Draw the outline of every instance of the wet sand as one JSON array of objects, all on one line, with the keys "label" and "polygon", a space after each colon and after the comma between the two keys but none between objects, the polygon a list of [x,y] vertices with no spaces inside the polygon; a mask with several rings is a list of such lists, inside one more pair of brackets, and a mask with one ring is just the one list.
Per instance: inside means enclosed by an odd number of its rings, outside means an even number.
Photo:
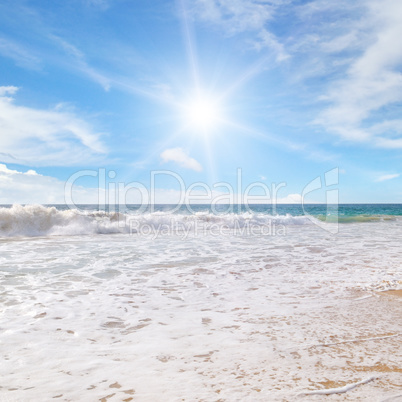
[{"label": "wet sand", "polygon": [[400,290],[392,290],[381,292],[384,293],[385,295],[397,297],[402,297],[402,289],[398,289]]}]

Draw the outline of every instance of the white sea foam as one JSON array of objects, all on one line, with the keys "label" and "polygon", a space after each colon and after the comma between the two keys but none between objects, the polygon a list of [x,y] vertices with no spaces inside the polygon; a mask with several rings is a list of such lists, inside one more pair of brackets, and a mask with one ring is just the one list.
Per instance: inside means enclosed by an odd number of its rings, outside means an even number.
[{"label": "white sea foam", "polygon": [[126,214],[115,212],[67,210],[59,210],[54,207],[47,207],[39,205],[15,205],[10,208],[0,208],[0,236],[6,237],[21,236],[77,235],[92,234],[129,233],[150,233],[192,232],[199,230],[213,230],[220,229],[224,230],[237,229],[248,227],[259,228],[275,225],[308,225],[312,223],[311,218],[303,216],[254,214],[248,212],[240,214],[233,213],[220,215],[204,212],[198,212],[191,214],[160,212],[137,214]]},{"label": "white sea foam", "polygon": [[[139,234],[132,236],[123,233],[89,236],[3,237],[0,242],[0,376],[3,381],[0,390],[0,400],[21,401],[39,400],[80,401],[164,400],[207,401],[274,401],[295,400],[322,401],[324,393],[332,400],[382,400],[399,395],[400,371],[401,311],[398,297],[379,293],[373,284],[388,283],[395,287],[401,277],[402,220],[389,222],[353,223],[342,226],[339,234],[333,235],[314,225],[287,224],[285,236],[252,235],[248,236],[189,236],[185,240],[173,234],[150,239]],[[91,224],[101,222],[110,229],[120,216],[90,211],[66,211],[59,216],[58,211],[43,209],[30,214],[30,207],[13,207],[22,214],[39,216],[41,211],[50,216],[48,225],[39,226],[32,217],[32,233],[55,233],[55,228],[74,231],[71,221],[77,220],[77,228],[92,228]],[[209,228],[221,219],[231,223],[231,216],[210,216],[206,213],[193,216],[159,212],[142,216],[142,222],[157,227],[159,223],[170,224],[172,216],[183,222],[189,219],[204,222]],[[258,223],[265,222],[263,216],[245,215],[243,219]],[[380,377],[378,381],[366,381],[372,377]],[[140,217],[124,214],[133,220]]]},{"label": "white sea foam", "polygon": [[54,207],[46,207],[39,205],[30,205],[24,206],[18,205],[14,205],[10,208],[0,208],[0,236],[5,236],[9,237],[18,236],[68,235],[90,234],[101,233],[116,233],[125,231],[124,226],[119,228],[119,217],[117,213],[110,214],[99,212],[86,213],[75,210],[68,210],[62,211],[58,210]]}]

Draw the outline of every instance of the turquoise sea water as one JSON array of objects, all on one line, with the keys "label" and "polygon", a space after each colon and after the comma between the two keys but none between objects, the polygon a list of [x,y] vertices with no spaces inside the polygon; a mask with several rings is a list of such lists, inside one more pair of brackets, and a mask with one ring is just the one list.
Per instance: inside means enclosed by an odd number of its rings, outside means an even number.
[{"label": "turquoise sea water", "polygon": [[[339,216],[355,216],[368,215],[379,216],[383,215],[402,216],[402,204],[342,204],[336,205],[332,204],[328,205],[324,204],[307,204],[303,206],[296,204],[279,204],[275,205],[267,204],[249,204],[251,205],[239,204],[232,205],[224,204],[218,204],[213,206],[220,213],[230,212],[231,213],[242,213],[250,211],[257,213],[285,215],[300,216],[308,213],[315,216],[333,213],[338,209]],[[188,207],[184,205],[177,209],[176,205],[164,204],[161,204],[151,207],[147,207],[146,211],[150,211],[152,207],[154,211],[170,211],[176,209],[178,213],[184,213],[188,211]],[[210,204],[198,204],[196,205],[191,205],[191,209],[195,212],[213,212],[213,208]],[[125,209],[131,211],[136,211],[142,207],[139,205],[130,204],[126,206],[110,206],[111,209],[122,208],[121,212],[125,212]],[[100,208],[96,205],[77,205],[77,208],[90,210]],[[54,205],[58,209],[66,209],[69,207],[62,205]]]},{"label": "turquoise sea water", "polygon": [[[125,213],[132,213],[141,212],[145,213],[154,212],[172,212],[176,214],[210,213],[219,214],[243,214],[248,212],[256,214],[277,215],[283,216],[288,215],[295,217],[309,214],[321,220],[332,221],[338,220],[339,223],[358,222],[363,222],[392,219],[392,217],[402,216],[402,204],[342,204],[336,205],[332,204],[328,205],[324,204],[307,204],[303,206],[298,204],[253,204],[249,205],[239,204],[232,205],[224,204],[220,204],[212,206],[205,204],[187,206],[183,205],[178,208],[176,205],[165,204],[143,207],[145,206],[135,205],[113,205],[102,208],[96,205],[77,205],[78,209],[90,211],[91,210],[102,210]],[[65,210],[69,208],[64,205],[53,205],[59,210]]]},{"label": "turquoise sea water", "polygon": [[[232,205],[226,204],[217,204],[213,206],[206,204],[195,204],[190,206],[182,205],[178,208],[175,204],[159,204],[145,207],[137,204],[117,205],[107,205],[104,207],[94,204],[77,204],[75,208],[83,210],[100,210],[125,212],[130,211],[134,212],[140,210],[146,212],[150,212],[173,211],[177,213],[184,213],[199,212],[211,212],[216,211],[219,213],[237,213],[252,212],[257,213],[299,216],[304,215],[307,213],[316,216],[334,213],[337,209],[339,216],[359,216],[366,215],[379,216],[383,215],[398,216],[402,216],[402,203],[400,204],[329,204],[306,204],[302,206],[298,204],[252,204],[248,205],[242,204],[236,204]],[[55,207],[59,210],[65,210],[70,209],[67,205],[57,204],[46,204],[45,207]],[[13,206],[8,204],[0,205],[1,208],[9,208]]]}]

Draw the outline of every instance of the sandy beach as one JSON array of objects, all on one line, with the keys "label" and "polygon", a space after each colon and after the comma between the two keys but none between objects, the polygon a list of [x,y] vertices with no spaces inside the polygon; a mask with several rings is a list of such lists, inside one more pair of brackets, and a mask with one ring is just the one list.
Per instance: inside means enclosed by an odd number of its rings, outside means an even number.
[{"label": "sandy beach", "polygon": [[402,402],[402,0],[0,0],[0,402],[339,402]]},{"label": "sandy beach", "polygon": [[[30,401],[35,393],[43,400],[84,401],[153,401],[158,400],[183,401],[322,401],[323,394],[328,401],[395,401],[402,397],[400,342],[401,303],[399,242],[402,235],[402,227],[399,221],[343,225],[339,234],[332,235],[313,225],[288,225],[285,236],[191,236],[184,241],[178,236],[161,236],[151,240],[147,236],[122,234],[81,236],[57,236],[1,240],[2,277],[0,282],[3,308],[0,338],[2,346],[1,384],[0,395],[6,401]],[[382,236],[392,226],[394,238],[385,243]]]}]

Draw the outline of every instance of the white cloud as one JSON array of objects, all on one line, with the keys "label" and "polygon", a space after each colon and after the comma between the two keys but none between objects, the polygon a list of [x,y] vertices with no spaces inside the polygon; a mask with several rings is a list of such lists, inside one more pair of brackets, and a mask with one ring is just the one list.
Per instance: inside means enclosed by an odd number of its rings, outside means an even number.
[{"label": "white cloud", "polygon": [[[333,82],[324,100],[330,104],[314,122],[322,125],[329,131],[334,133],[346,140],[361,142],[369,142],[376,147],[389,148],[402,148],[401,121],[393,114],[384,113],[389,106],[402,101],[402,75],[400,71],[402,64],[402,48],[399,44],[402,33],[402,3],[389,0],[380,2],[373,1],[367,2],[368,10],[361,23],[361,29],[371,31],[372,40],[366,43],[362,52],[352,60],[344,78]],[[338,38],[338,43],[333,41],[330,45],[333,49],[344,47],[348,35],[356,35],[351,33],[342,38]],[[381,111],[385,118],[375,114]]]},{"label": "white cloud", "polygon": [[[302,203],[303,200],[301,195],[297,193],[293,193],[295,194],[290,194],[285,197],[275,200],[277,204],[298,204]],[[306,201],[306,203],[313,203],[310,201]]]},{"label": "white cloud", "polygon": [[260,42],[256,43],[257,48],[268,48],[272,50],[276,55],[276,61],[281,62],[291,57],[286,51],[284,47],[277,39],[273,34],[265,29],[262,29],[259,34]]},{"label": "white cloud", "polygon": [[16,170],[8,169],[6,165],[0,163],[0,204],[8,204],[19,203],[23,204],[34,203],[64,203],[63,197],[64,183],[54,178],[40,175],[32,170],[24,173]]},{"label": "white cloud", "polygon": [[[248,202],[252,204],[269,204],[274,201],[278,204],[299,204],[303,201],[300,194],[290,194],[284,197],[273,200],[269,196],[255,196],[225,192],[218,191],[214,188],[200,186],[195,188],[165,189],[155,188],[152,192],[143,185],[136,183],[120,183],[124,186],[110,186],[107,194],[103,188],[93,187],[83,187],[80,183],[80,178],[88,174],[88,171],[79,171],[75,181],[73,174],[69,186],[65,182],[53,177],[39,174],[33,170],[22,172],[7,168],[5,164],[0,164],[0,204],[64,204],[71,201],[75,204],[91,204],[95,205],[102,204],[148,204],[152,199],[155,204],[177,204],[181,203],[200,204],[216,203],[221,204]],[[98,185],[99,177],[92,177],[94,186]]]},{"label": "white cloud", "polygon": [[331,38],[327,41],[323,41],[320,46],[323,51],[330,53],[338,53],[343,51],[349,48],[354,46],[358,40],[357,36],[358,36],[356,31],[352,31],[342,35]]},{"label": "white cloud", "polygon": [[36,171],[32,170],[31,169],[26,172],[25,173],[14,170],[8,169],[6,165],[4,164],[0,164],[0,173],[2,173],[8,175],[14,175],[19,174],[31,176],[40,176]]},{"label": "white cloud", "polygon": [[181,148],[170,148],[172,149],[167,149],[161,153],[162,162],[166,163],[170,161],[177,163],[178,165],[188,169],[194,170],[198,172],[202,171],[202,167],[200,163],[186,154],[186,152]]},{"label": "white cloud", "polygon": [[[67,193],[66,186],[65,182],[50,176],[41,175],[33,170],[29,170],[25,172],[9,169],[4,164],[0,164],[0,204],[64,204],[72,199],[75,204],[97,204],[101,202],[105,199],[105,190],[94,187],[84,187],[79,184],[79,179],[73,182],[71,194]],[[140,203],[139,193],[131,190],[127,192],[127,202],[132,203]],[[116,200],[114,192],[110,198],[112,204]],[[94,183],[98,183],[98,178],[94,177]],[[123,194],[120,199],[124,201]]]},{"label": "white cloud", "polygon": [[106,151],[100,140],[101,133],[95,133],[90,124],[85,121],[74,113],[59,108],[48,110],[37,109],[16,105],[13,98],[6,96],[14,94],[17,90],[15,86],[0,87],[0,150],[1,148],[0,159],[4,162],[18,163],[28,165],[52,165],[56,166],[82,164],[83,160],[87,162],[94,159],[98,155]]},{"label": "white cloud", "polygon": [[[124,186],[111,186],[107,194],[103,188],[91,187],[84,187],[80,185],[80,177],[85,176],[87,171],[79,172],[76,181],[72,175],[71,186],[62,181],[50,176],[41,175],[32,170],[25,172],[9,169],[5,164],[0,164],[0,204],[64,204],[71,201],[75,204],[91,204],[96,205],[105,203],[114,204],[148,204],[151,199],[151,192],[137,183],[122,183]],[[190,194],[186,188],[179,189],[165,189],[155,188],[152,194],[153,199],[156,204],[175,204],[184,202],[197,203],[208,203],[224,194],[226,203],[229,196],[215,190],[211,190],[208,195],[204,189],[192,189]],[[98,185],[99,177],[92,177],[94,185]],[[72,191],[69,193],[70,187]]]},{"label": "white cloud", "polygon": [[[98,204],[103,202],[108,199],[111,204],[116,203],[141,203],[141,193],[132,189],[121,193],[118,199],[113,189],[107,198],[105,198],[105,190],[94,187],[84,187],[79,184],[79,178],[72,183],[72,190],[71,194],[67,192],[69,187],[65,182],[53,177],[38,174],[32,170],[25,172],[9,169],[4,164],[0,164],[0,204],[64,204],[71,201],[76,204]],[[94,184],[97,184],[99,178],[93,177]],[[144,201],[148,202],[148,198]]]},{"label": "white cloud", "polygon": [[72,67],[79,71],[85,75],[87,75],[90,79],[99,84],[107,91],[110,89],[111,84],[111,80],[101,73],[89,65],[86,59],[85,54],[76,47],[62,38],[55,35],[50,35],[49,38],[54,41],[57,45],[61,47],[66,54],[71,57],[74,61],[73,63],[69,63],[68,68]]},{"label": "white cloud", "polygon": [[41,60],[29,50],[25,47],[18,43],[9,39],[0,36],[0,54],[4,57],[12,59],[18,66],[23,67],[34,70],[40,70]]},{"label": "white cloud", "polygon": [[[67,71],[71,71],[76,74],[82,75],[99,84],[107,91],[111,85],[111,80],[104,74],[90,63],[87,55],[55,32],[62,32],[61,26],[48,25],[49,18],[45,18],[42,12],[34,7],[30,7],[25,4],[19,4],[19,2],[0,2],[1,10],[5,20],[12,21],[16,27],[24,27],[23,33],[18,35],[18,39],[8,37],[0,34],[0,55],[13,60],[17,66],[32,70],[45,70],[49,67],[62,68]],[[88,53],[94,55],[98,61],[100,53],[107,54],[103,58],[108,61],[115,56],[109,54],[115,54],[116,48],[106,50],[106,42],[100,46],[96,41],[94,51],[87,47]],[[81,0],[92,8],[106,10],[112,1],[106,0]],[[121,65],[121,58],[117,58]],[[76,40],[77,35],[73,35]]]},{"label": "white cloud", "polygon": [[254,44],[256,49],[268,48],[275,54],[278,62],[285,60],[289,57],[283,46],[272,32],[268,31],[267,27],[267,23],[274,18],[275,11],[280,6],[289,2],[285,0],[195,0],[193,9],[193,13],[202,20],[206,21],[224,29],[225,33],[229,36],[245,32],[255,32],[257,35]]},{"label": "white cloud", "polygon": [[374,181],[376,182],[381,182],[397,178],[401,175],[399,174],[387,174],[389,175],[385,175],[381,176]]},{"label": "white cloud", "polygon": [[18,87],[12,86],[1,86],[0,89],[0,96],[12,95],[16,93],[18,91]]},{"label": "white cloud", "polygon": [[267,21],[272,19],[275,8],[275,2],[255,0],[197,0],[195,3],[197,11],[201,18],[213,23],[223,25],[231,34],[251,30],[259,30],[263,28]]}]

